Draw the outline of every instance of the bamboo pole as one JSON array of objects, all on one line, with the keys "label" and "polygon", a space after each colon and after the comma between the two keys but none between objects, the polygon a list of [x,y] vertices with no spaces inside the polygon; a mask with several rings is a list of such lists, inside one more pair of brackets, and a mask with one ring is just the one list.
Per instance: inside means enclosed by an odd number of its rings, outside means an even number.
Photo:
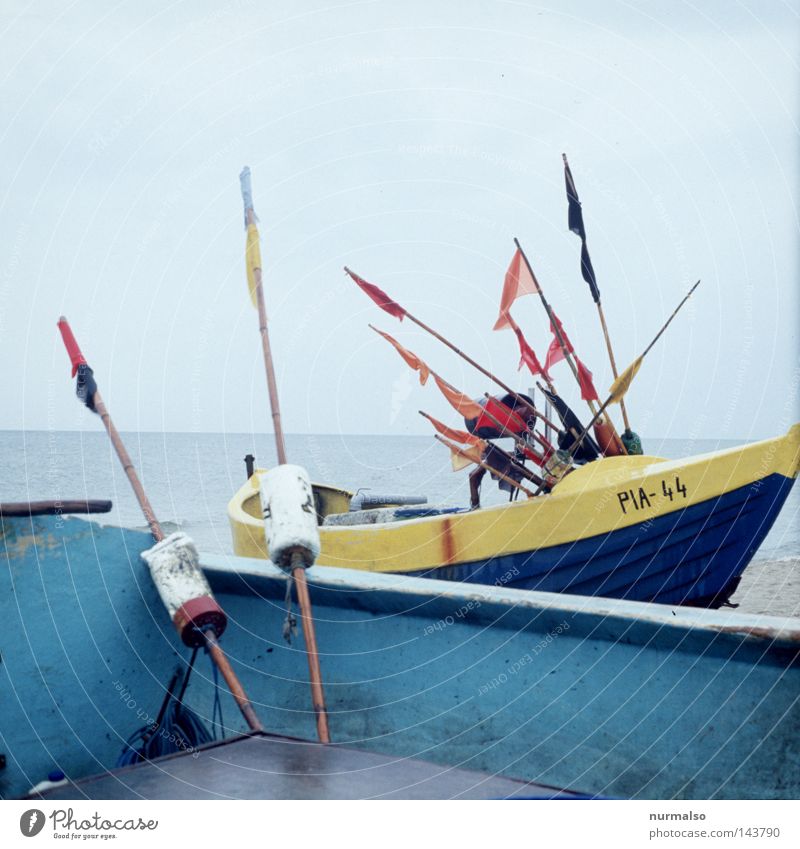
[{"label": "bamboo pole", "polygon": [[[596,304],[604,335],[608,352],[613,375],[616,381],[618,375],[615,359],[605,319],[604,313],[601,302],[599,300]],[[625,404],[623,399],[620,403],[621,412],[627,433],[631,431],[630,425]]]},{"label": "bamboo pole", "polygon": [[[563,338],[560,327],[535,275],[531,265],[517,238],[514,238],[514,243],[519,250],[533,279],[542,303],[545,308],[555,336],[579,386],[580,382],[577,366]],[[610,424],[617,442],[623,453],[627,454],[627,450],[621,440],[612,421],[608,418]],[[596,403],[592,400],[587,400],[587,404],[594,415],[593,423],[599,421],[596,411]]]},{"label": "bamboo pole", "polygon": [[[97,389],[93,396],[93,407],[101,419],[126,474],[155,541],[160,543],[165,536],[139,478],[119,433],[112,420],[100,393]],[[239,680],[231,666],[213,631],[204,631],[203,636],[212,658],[229,688],[248,726],[254,731],[263,732],[264,728],[257,716]],[[81,361],[85,361],[75,340],[66,318],[62,316],[59,322],[67,349],[71,355],[69,339]]]},{"label": "bamboo pole", "polygon": [[461,448],[438,434],[434,434],[435,438],[453,451],[471,462],[476,463],[489,472],[498,478],[524,493],[529,498],[533,497],[534,493],[513,479],[487,464],[481,460],[477,461]]},{"label": "bamboo pole", "polygon": [[[637,360],[642,361],[666,330],[677,314],[702,281],[698,280],[684,297],[675,309],[650,343]],[[613,391],[604,402],[599,409],[592,420],[585,426],[579,437],[572,447],[573,451],[578,449],[587,435],[588,431],[598,419],[599,417],[614,399]]]},{"label": "bamboo pole", "polygon": [[[319,740],[323,743],[330,743],[330,738],[319,657],[315,632],[315,626],[304,566],[299,559],[294,558],[291,574],[295,582],[305,638],[311,690]],[[279,400],[267,325],[267,316],[263,291],[262,270],[260,266],[253,269],[263,355],[279,466],[288,463],[280,413]],[[253,205],[250,169],[245,166],[240,176],[246,223],[248,227],[257,223]]]}]

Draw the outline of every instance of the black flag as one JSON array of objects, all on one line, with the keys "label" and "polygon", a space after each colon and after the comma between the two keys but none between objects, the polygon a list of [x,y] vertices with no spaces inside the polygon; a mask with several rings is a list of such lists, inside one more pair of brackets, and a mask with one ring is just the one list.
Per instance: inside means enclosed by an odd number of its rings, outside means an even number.
[{"label": "black flag", "polygon": [[568,226],[571,231],[580,237],[582,243],[581,256],[581,270],[583,278],[588,284],[595,303],[600,303],[600,294],[586,243],[586,236],[582,213],[582,208],[580,203],[566,155],[562,154],[565,172],[565,180],[568,203]]},{"label": "black flag", "polygon": [[[559,434],[558,443],[560,448],[572,453],[572,449],[578,438],[584,432],[584,427],[576,415],[560,396],[540,387],[556,411],[563,424],[564,431]],[[587,433],[574,456],[575,461],[585,463],[598,459],[601,455],[600,449],[592,438]]]},{"label": "black flag", "polygon": [[93,371],[87,364],[83,363],[77,366],[77,372],[76,393],[79,400],[88,408],[93,412],[97,413],[94,402],[94,397],[97,390],[97,386],[93,376]]}]

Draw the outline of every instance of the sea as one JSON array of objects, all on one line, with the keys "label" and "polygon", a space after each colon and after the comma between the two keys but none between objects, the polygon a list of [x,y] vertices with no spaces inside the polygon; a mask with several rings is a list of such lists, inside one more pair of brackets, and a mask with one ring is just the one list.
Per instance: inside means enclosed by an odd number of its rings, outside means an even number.
[{"label": "sea", "polygon": [[[244,456],[253,453],[258,466],[269,467],[276,462],[274,445],[270,434],[145,432],[121,434],[157,516],[167,530],[181,529],[191,535],[202,552],[226,554],[233,552],[225,506],[246,478]],[[54,499],[112,499],[112,513],[94,518],[104,523],[144,529],[145,524],[126,477],[104,431],[0,431],[0,502]],[[290,460],[306,467],[312,479],[348,489],[382,495],[421,495],[430,503],[466,506],[469,502],[467,471],[452,472],[447,450],[428,436],[342,435],[287,435],[287,453]],[[733,600],[739,612],[800,617],[800,487],[794,487],[776,522],[747,570]],[[719,440],[643,439],[647,454],[675,459],[734,446],[736,442]],[[508,497],[486,479],[482,487],[482,505],[504,502]]]}]

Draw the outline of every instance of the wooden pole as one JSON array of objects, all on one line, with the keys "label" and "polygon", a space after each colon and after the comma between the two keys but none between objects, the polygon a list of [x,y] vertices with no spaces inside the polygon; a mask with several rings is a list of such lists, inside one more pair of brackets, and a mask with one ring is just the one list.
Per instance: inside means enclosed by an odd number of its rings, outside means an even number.
[{"label": "wooden pole", "polygon": [[[263,356],[276,446],[278,465],[286,464],[287,456],[281,418],[279,399],[269,338],[268,323],[263,291],[262,272],[261,267],[255,267],[253,271],[255,282],[255,294],[259,320],[259,330],[261,338]],[[248,226],[255,223],[256,219],[253,207],[245,208],[245,213]]]},{"label": "wooden pole", "polygon": [[[136,472],[135,468],[98,390],[93,395],[93,406],[103,423],[144,515],[154,539],[159,543],[165,536]],[[212,658],[232,693],[249,727],[254,731],[263,732],[264,728],[257,716],[242,686],[217,640],[213,631],[204,631],[203,635]],[[62,316],[58,325],[64,325],[74,345],[78,356],[85,363],[66,319]],[[72,355],[65,335],[64,340],[71,357]]]},{"label": "wooden pole", "polygon": [[[546,311],[554,333],[558,341],[565,359],[568,363],[579,386],[580,382],[577,366],[565,342],[558,323],[537,279],[529,261],[517,238],[513,241],[519,250],[532,277],[543,305]],[[621,440],[610,418],[608,420],[617,442],[623,453],[627,454],[627,450]],[[599,420],[596,411],[596,405],[594,401],[588,399],[587,403],[594,416],[593,423]]]},{"label": "wooden pole", "polygon": [[522,491],[528,498],[532,498],[535,493],[523,486],[518,482],[482,461],[477,461],[461,448],[438,434],[434,434],[435,438],[453,451],[471,462],[476,463],[489,472],[498,478],[506,482],[513,487]]},{"label": "wooden pole", "polygon": [[[638,359],[642,361],[665,331],[680,310],[699,285],[701,281],[699,279],[681,301],[653,339],[643,352]],[[589,430],[612,401],[614,396],[612,392],[601,406],[594,417],[584,429],[577,440],[572,447],[572,451],[577,450],[580,446],[585,438]]]},{"label": "wooden pole", "polygon": [[[601,302],[598,300],[596,304],[608,352],[613,375],[616,381],[618,374],[615,359],[607,327]],[[626,430],[627,431],[631,430],[624,399],[620,403],[621,411]]]},{"label": "wooden pole", "polygon": [[[314,621],[304,566],[301,559],[293,559],[292,576],[295,582],[305,638],[313,706],[316,715],[318,737],[322,743],[329,743],[330,739]],[[259,317],[259,325],[274,431],[278,464],[282,465],[288,463],[280,413],[279,400],[269,339],[262,281],[262,270],[260,266],[253,268],[256,300]],[[246,223],[248,227],[257,223],[253,205],[250,169],[245,166],[240,176]]]}]

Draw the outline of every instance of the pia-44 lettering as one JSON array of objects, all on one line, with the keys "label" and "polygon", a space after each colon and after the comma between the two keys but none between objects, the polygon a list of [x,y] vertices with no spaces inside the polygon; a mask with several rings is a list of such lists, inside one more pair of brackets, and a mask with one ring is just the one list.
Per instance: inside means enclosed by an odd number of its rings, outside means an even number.
[{"label": "pia-44 lettering", "polygon": [[663,479],[652,490],[648,487],[641,487],[624,490],[617,492],[618,502],[623,514],[627,514],[631,510],[638,511],[652,507],[660,498],[672,501],[688,498],[686,485],[681,484],[679,476],[669,479]]}]

